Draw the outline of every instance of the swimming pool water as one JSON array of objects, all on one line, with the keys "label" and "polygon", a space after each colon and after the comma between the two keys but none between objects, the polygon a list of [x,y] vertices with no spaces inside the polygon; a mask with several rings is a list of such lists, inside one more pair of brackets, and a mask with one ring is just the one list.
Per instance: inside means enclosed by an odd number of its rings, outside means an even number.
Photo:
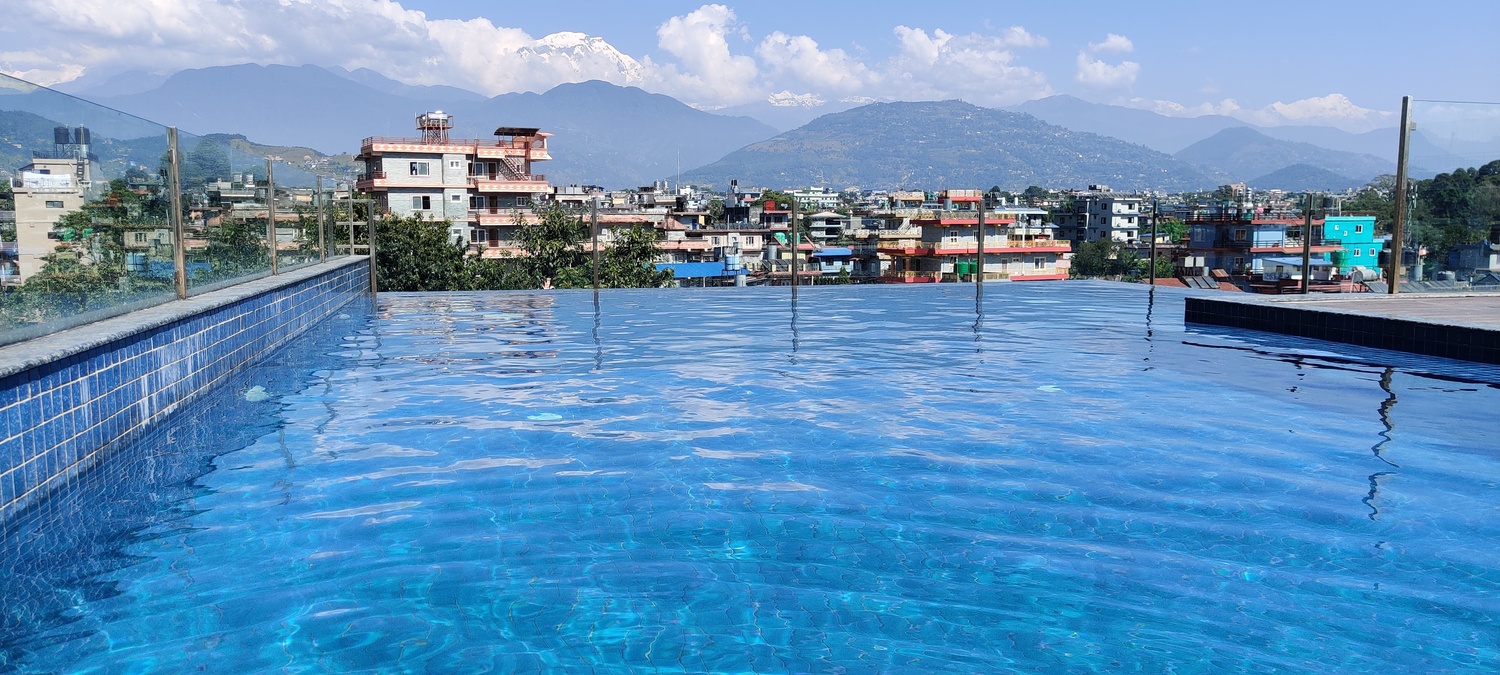
[{"label": "swimming pool water", "polygon": [[1352,672],[1489,672],[1500,662],[1500,422],[1500,378],[1488,367],[1218,328],[1182,326],[1182,294],[1113,283],[987,285],[982,320],[969,286],[802,288],[794,322],[786,288],[637,291],[581,292],[383,295],[373,313],[348,310],[181,414],[4,533],[0,667],[33,672],[471,672],[659,670],[673,672]]}]

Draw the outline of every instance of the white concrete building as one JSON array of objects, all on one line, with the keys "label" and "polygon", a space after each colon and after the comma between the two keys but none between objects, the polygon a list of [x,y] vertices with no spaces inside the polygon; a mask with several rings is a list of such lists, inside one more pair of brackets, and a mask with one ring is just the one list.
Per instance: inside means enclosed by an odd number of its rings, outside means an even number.
[{"label": "white concrete building", "polygon": [[1056,220],[1062,237],[1069,239],[1075,244],[1107,238],[1124,243],[1130,243],[1139,240],[1144,215],[1142,211],[1143,197],[1113,192],[1106,185],[1091,185],[1088,190],[1075,192],[1071,211],[1057,215]]},{"label": "white concrete building", "polygon": [[532,222],[537,218],[532,206],[552,192],[545,175],[533,173],[533,162],[551,160],[547,147],[548,134],[535,128],[501,127],[495,131],[496,141],[448,138],[452,122],[451,116],[438,111],[416,116],[420,138],[393,138],[373,137],[363,140],[358,160],[365,163],[365,172],[356,183],[356,189],[371,193],[380,207],[391,214],[451,221],[450,233],[454,239],[491,249],[513,248],[516,228],[519,222]]}]

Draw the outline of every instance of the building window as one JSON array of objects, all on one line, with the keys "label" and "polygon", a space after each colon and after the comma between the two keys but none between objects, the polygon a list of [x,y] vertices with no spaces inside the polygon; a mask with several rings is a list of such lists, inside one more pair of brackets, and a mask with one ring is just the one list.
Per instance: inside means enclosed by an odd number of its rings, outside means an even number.
[{"label": "building window", "polygon": [[431,196],[412,196],[412,210],[431,210]]},{"label": "building window", "polygon": [[461,162],[458,160],[451,160],[449,163],[449,167],[452,168],[457,169],[461,167]]},{"label": "building window", "polygon": [[1247,237],[1247,230],[1243,228],[1238,228],[1233,230],[1233,239],[1236,241],[1245,241]]},{"label": "building window", "polygon": [[60,209],[65,207],[63,201],[48,200],[44,203],[46,208],[53,208]]},{"label": "building window", "polygon": [[1377,250],[1376,248],[1370,248],[1369,251],[1369,255],[1373,257],[1377,256],[1378,255]]},{"label": "building window", "polygon": [[1045,257],[1035,257],[1033,263],[1034,261],[1034,269],[1045,269],[1046,259]]},{"label": "building window", "polygon": [[146,242],[146,233],[142,232],[133,233],[135,243],[141,244]]},{"label": "building window", "polygon": [[487,231],[483,229],[473,229],[472,241],[479,243],[487,242]]},{"label": "building window", "polygon": [[430,175],[430,164],[427,162],[418,162],[414,161],[409,163],[410,176],[426,176]]},{"label": "building window", "polygon": [[454,202],[460,202],[462,198],[463,195],[457,194],[453,194],[450,199]]},{"label": "building window", "polygon": [[1359,234],[1363,232],[1363,224],[1355,224],[1354,229],[1354,233]]}]

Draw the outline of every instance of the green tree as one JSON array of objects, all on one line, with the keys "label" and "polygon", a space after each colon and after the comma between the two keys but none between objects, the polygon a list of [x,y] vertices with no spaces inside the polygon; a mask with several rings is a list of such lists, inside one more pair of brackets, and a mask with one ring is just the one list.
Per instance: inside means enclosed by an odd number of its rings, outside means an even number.
[{"label": "green tree", "polygon": [[1113,242],[1105,237],[1097,240],[1081,243],[1073,254],[1070,270],[1074,277],[1084,278],[1103,277],[1110,273],[1110,259],[1113,252]]},{"label": "green tree", "polygon": [[617,288],[650,288],[663,286],[672,280],[674,273],[670,270],[657,271],[653,262],[661,253],[655,229],[637,222],[628,229],[616,230],[614,244],[601,255],[600,283],[602,287]]},{"label": "green tree", "polygon": [[521,223],[517,235],[517,240],[525,254],[523,265],[536,286],[549,279],[554,288],[583,287],[589,276],[576,274],[577,269],[583,265],[587,256],[581,244],[589,232],[581,217],[572,215],[559,206],[553,205],[542,209],[535,223]]},{"label": "green tree", "polygon": [[1164,235],[1172,242],[1179,242],[1188,235],[1188,228],[1184,222],[1172,217],[1162,217],[1157,222],[1157,231],[1159,235]]},{"label": "green tree", "polygon": [[382,289],[393,291],[430,291],[467,290],[471,287],[472,275],[466,275],[466,252],[464,247],[450,238],[447,221],[429,221],[416,216],[389,216],[377,222],[376,234],[377,240],[376,262],[379,284]]},{"label": "green tree", "polygon": [[[1155,260],[1155,276],[1158,278],[1170,278],[1176,275],[1176,267],[1171,257],[1164,255],[1158,255]],[[1147,273],[1143,271],[1143,275]]]},{"label": "green tree", "polygon": [[720,223],[724,222],[724,212],[725,206],[723,200],[719,198],[714,198],[708,204],[707,209],[710,223]]},{"label": "green tree", "polygon": [[1070,273],[1076,278],[1102,277],[1113,278],[1133,277],[1141,274],[1145,263],[1134,251],[1109,238],[1101,238],[1094,241],[1084,242],[1073,255]]},{"label": "green tree", "polygon": [[185,188],[201,186],[210,181],[224,180],[229,178],[231,165],[228,153],[216,142],[201,138],[192,151],[188,152],[184,158],[181,174],[182,183]]},{"label": "green tree", "polygon": [[794,199],[789,195],[783,192],[771,189],[767,189],[762,192],[761,203],[768,201],[774,201],[779,209],[790,209]]},{"label": "green tree", "polygon": [[1393,175],[1383,175],[1377,177],[1358,191],[1353,197],[1344,201],[1341,206],[1344,215],[1361,215],[1376,216],[1375,233],[1389,233],[1394,217],[1394,194],[1395,180]]}]

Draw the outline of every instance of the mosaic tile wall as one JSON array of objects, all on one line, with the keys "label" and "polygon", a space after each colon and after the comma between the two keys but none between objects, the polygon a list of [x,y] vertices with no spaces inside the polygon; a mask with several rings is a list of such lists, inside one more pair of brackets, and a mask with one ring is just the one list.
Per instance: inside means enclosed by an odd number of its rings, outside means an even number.
[{"label": "mosaic tile wall", "polygon": [[0,491],[0,523],[10,519],[48,493],[75,480],[112,450],[137,438],[151,426],[239,368],[262,357],[355,298],[368,296],[368,265],[352,264],[114,341],[105,345],[0,379]]}]

